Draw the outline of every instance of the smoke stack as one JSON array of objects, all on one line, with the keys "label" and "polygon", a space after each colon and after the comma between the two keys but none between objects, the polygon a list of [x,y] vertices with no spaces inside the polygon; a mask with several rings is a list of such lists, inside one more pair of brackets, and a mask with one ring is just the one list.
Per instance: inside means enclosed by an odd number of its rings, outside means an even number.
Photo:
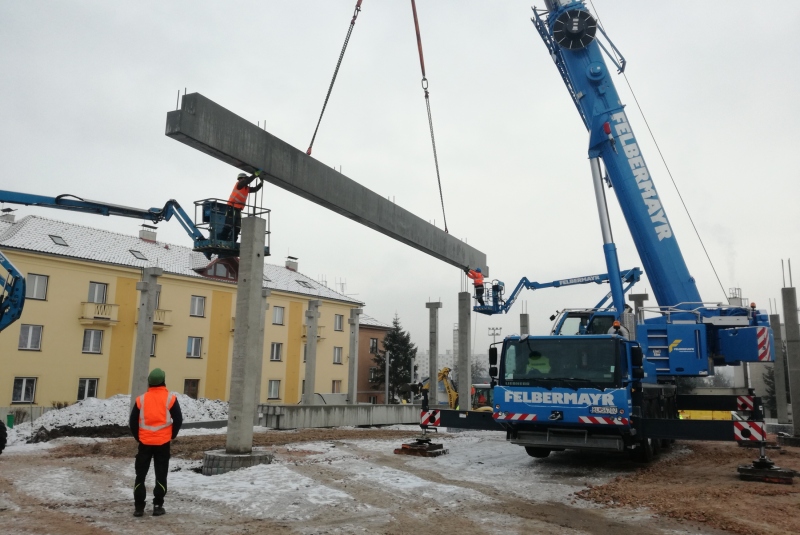
[{"label": "smoke stack", "polygon": [[155,243],[157,235],[155,231],[157,227],[149,225],[144,224],[140,225],[143,227],[139,232],[139,236],[142,240]]},{"label": "smoke stack", "polygon": [[290,270],[296,272],[298,269],[298,258],[292,256],[288,256],[285,263],[285,267]]},{"label": "smoke stack", "polygon": [[0,221],[8,223],[15,223],[15,216],[12,212],[17,210],[9,208],[3,208],[0,214]]}]

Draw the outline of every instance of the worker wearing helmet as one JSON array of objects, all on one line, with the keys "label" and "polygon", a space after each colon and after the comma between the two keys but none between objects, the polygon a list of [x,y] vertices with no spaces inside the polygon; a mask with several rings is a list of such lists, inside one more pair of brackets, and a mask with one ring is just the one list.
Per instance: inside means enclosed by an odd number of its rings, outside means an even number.
[{"label": "worker wearing helmet", "polygon": [[260,170],[250,177],[245,173],[239,173],[235,184],[227,202],[228,208],[226,214],[225,226],[223,230],[221,238],[227,241],[237,241],[241,226],[241,212],[246,205],[249,194],[257,191],[261,189],[263,185],[263,179],[255,186],[252,187],[248,185],[259,176],[261,172]]},{"label": "worker wearing helmet", "polygon": [[153,516],[162,516],[165,512],[163,505],[167,490],[167,477],[169,469],[170,449],[170,441],[176,438],[181,427],[183,419],[176,393],[168,391],[165,385],[165,373],[159,367],[150,372],[148,379],[149,388],[146,393],[138,397],[130,415],[129,423],[131,431],[138,444],[138,450],[135,460],[135,472],[134,497],[135,507],[134,516],[139,517],[143,516],[146,503],[146,495],[145,480],[152,460],[155,473],[155,485],[153,489]]},{"label": "worker wearing helmet", "polygon": [[474,270],[467,268],[464,270],[468,277],[474,281],[475,292],[475,296],[480,306],[484,306],[483,296],[484,292],[484,278],[481,272],[481,268],[479,267]]}]

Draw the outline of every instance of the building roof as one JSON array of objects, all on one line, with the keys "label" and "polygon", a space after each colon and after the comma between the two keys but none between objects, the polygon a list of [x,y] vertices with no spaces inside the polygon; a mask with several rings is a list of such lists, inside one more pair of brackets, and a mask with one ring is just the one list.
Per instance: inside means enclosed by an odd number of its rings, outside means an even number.
[{"label": "building roof", "polygon": [[391,325],[386,324],[366,314],[361,314],[359,320],[359,325],[364,326],[385,329],[392,329]]},{"label": "building roof", "polygon": [[[161,242],[151,242],[138,237],[32,215],[27,216],[12,224],[0,221],[0,247],[47,254],[133,268],[160,267],[167,273],[207,280],[219,280],[202,276],[194,270],[201,269],[210,263],[201,253],[192,251],[189,247]],[[311,278],[282,266],[264,263],[264,288],[362,305],[359,301],[330,289]]]}]

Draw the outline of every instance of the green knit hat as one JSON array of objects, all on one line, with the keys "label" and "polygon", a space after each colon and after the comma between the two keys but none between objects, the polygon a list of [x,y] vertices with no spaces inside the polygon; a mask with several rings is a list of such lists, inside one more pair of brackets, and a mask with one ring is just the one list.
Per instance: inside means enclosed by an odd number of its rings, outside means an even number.
[{"label": "green knit hat", "polygon": [[156,368],[151,371],[148,377],[148,384],[151,386],[155,386],[163,384],[165,381],[165,373],[161,368]]}]

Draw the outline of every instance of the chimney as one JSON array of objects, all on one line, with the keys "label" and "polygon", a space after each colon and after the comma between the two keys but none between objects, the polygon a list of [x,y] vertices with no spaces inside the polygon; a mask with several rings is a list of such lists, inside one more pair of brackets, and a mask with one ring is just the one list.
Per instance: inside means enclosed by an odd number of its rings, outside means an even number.
[{"label": "chimney", "polygon": [[151,225],[144,224],[140,225],[143,227],[139,232],[139,236],[142,240],[155,243],[157,235],[155,231],[157,227]]},{"label": "chimney", "polygon": [[1,212],[0,217],[0,221],[8,223],[15,223],[15,216],[12,212],[17,210],[9,208],[4,208]]},{"label": "chimney", "polygon": [[297,263],[298,258],[292,256],[288,256],[285,263],[285,267],[290,270],[296,272],[298,269],[298,261]]}]

